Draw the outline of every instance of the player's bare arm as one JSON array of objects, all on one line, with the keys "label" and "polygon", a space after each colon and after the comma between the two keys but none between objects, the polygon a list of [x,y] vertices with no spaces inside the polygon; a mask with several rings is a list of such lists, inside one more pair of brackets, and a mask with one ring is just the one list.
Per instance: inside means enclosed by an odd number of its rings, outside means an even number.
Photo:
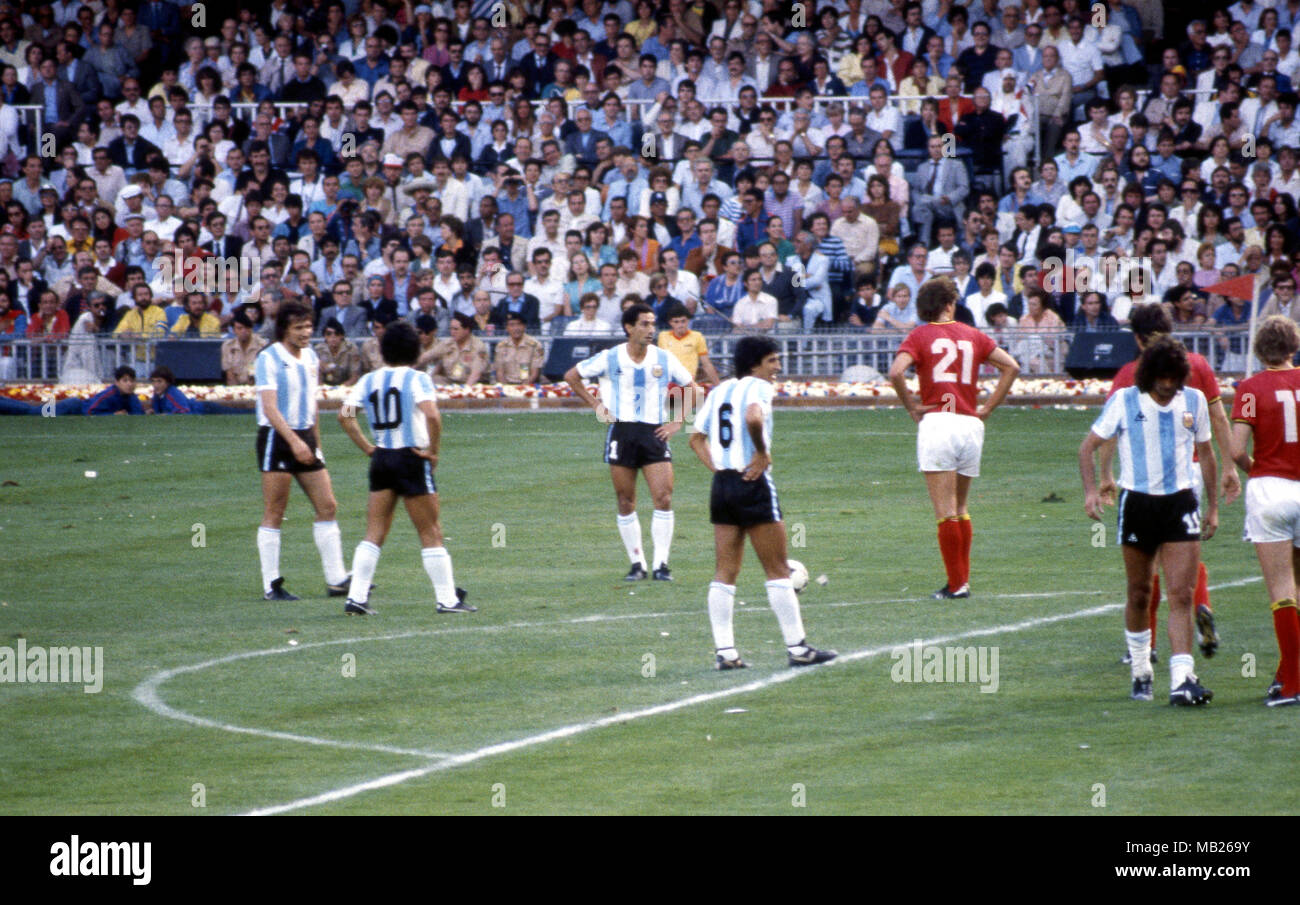
[{"label": "player's bare arm", "polygon": [[[1218,448],[1220,460],[1224,463],[1221,489],[1223,501],[1227,504],[1233,503],[1241,494],[1242,486],[1234,464],[1235,459],[1232,453],[1231,444],[1232,430],[1223,401],[1219,399],[1209,406],[1209,412],[1214,443]],[[1206,484],[1207,488],[1217,486]]]},{"label": "player's bare arm", "polygon": [[339,409],[338,418],[341,427],[354,444],[368,457],[372,456],[376,447],[366,439],[357,421],[355,407],[345,404]]},{"label": "player's bare arm", "polygon": [[265,414],[272,427],[288,446],[294,455],[295,459],[302,464],[311,464],[315,459],[314,451],[289,427],[287,422],[277,408],[277,392],[272,389],[259,391]]},{"label": "player's bare arm", "polygon": [[705,379],[711,384],[716,386],[721,380],[707,352],[700,354],[700,366],[704,373]]},{"label": "player's bare arm", "polygon": [[[667,441],[682,429],[688,411],[695,411],[705,394],[703,388],[693,381],[688,386],[684,387],[682,396],[683,404],[679,406],[674,418],[656,428],[655,433],[659,439]],[[686,399],[690,397],[690,405],[686,404]]]},{"label": "player's bare arm", "polygon": [[976,416],[983,420],[1004,401],[1014,381],[1021,371],[1018,363],[1011,355],[1001,348],[995,348],[986,361],[1000,371],[999,380],[986,403],[977,409]]},{"label": "player's bare arm", "polygon": [[[1204,485],[1207,489],[1216,487],[1218,479],[1218,467],[1212,442],[1197,442],[1196,446]],[[1212,491],[1205,494],[1204,511],[1201,521],[1203,539],[1208,540],[1214,536],[1218,525],[1218,498]]]},{"label": "player's bare arm", "polygon": [[418,408],[425,418],[429,441],[428,447],[422,449],[418,448],[413,449],[416,454],[430,462],[431,467],[436,469],[438,462],[442,421],[440,413],[435,400],[424,400],[418,404]]},{"label": "player's bare arm", "polygon": [[596,414],[601,423],[608,423],[613,420],[607,409],[586,387],[582,377],[575,366],[570,368],[564,375],[565,382],[570,386],[576,396],[583,400]]},{"label": "player's bare arm", "polygon": [[891,365],[888,376],[889,381],[894,389],[899,400],[914,420],[919,423],[929,407],[921,405],[917,397],[911,393],[906,384],[906,372],[913,365],[914,361],[911,355],[905,352],[900,352],[896,357]]},{"label": "player's bare arm", "polygon": [[1112,505],[1116,502],[1118,489],[1113,473],[1112,465],[1118,441],[1114,438],[1101,442],[1098,459],[1101,477],[1099,487],[1099,493],[1102,500],[1108,505]]},{"label": "player's bare arm", "polygon": [[1079,465],[1085,496],[1084,510],[1090,519],[1101,521],[1106,503],[1098,489],[1094,459],[1095,453],[1106,445],[1107,441],[1090,431],[1081,445],[1079,451]]},{"label": "player's bare arm", "polygon": [[771,457],[766,445],[764,437],[764,417],[762,407],[756,403],[751,403],[746,409],[745,422],[751,441],[755,447],[755,452],[743,475],[744,481],[753,481],[760,478],[771,464]]},{"label": "player's bare arm", "polygon": [[1248,450],[1253,436],[1253,427],[1249,424],[1242,422],[1237,422],[1231,425],[1231,446],[1232,458],[1236,465],[1249,474],[1253,468],[1254,462],[1253,457]]},{"label": "player's bare arm", "polygon": [[716,468],[712,460],[709,442],[708,435],[701,431],[697,431],[691,434],[689,443],[691,448],[703,464],[712,472],[716,472]]}]

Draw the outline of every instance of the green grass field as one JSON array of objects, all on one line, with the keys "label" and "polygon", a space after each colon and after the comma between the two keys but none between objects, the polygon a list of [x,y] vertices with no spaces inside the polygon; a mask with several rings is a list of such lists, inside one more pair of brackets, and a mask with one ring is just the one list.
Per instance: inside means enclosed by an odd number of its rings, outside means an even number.
[{"label": "green grass field", "polygon": [[[1252,549],[1241,542],[1242,504],[1225,508],[1220,533],[1205,548],[1224,647],[1197,670],[1217,698],[1194,712],[1168,707],[1164,637],[1154,704],[1131,703],[1122,653],[1122,567],[1110,521],[1102,548],[1082,512],[1075,454],[1094,412],[1001,409],[990,422],[982,476],[974,487],[973,599],[940,603],[927,597],[943,581],[928,501],[914,463],[914,426],[902,411],[776,412],[775,475],[798,559],[830,581],[801,595],[810,642],[850,655],[830,667],[791,673],[752,555],[738,585],[737,642],[751,669],[715,673],[704,599],[713,564],[706,474],[679,436],[673,583],[627,584],[598,423],[582,413],[447,414],[438,481],[455,576],[482,610],[474,616],[436,616],[411,525],[400,512],[376,573],[375,619],[344,617],[341,600],[326,598],[305,498],[296,490],[284,528],[283,573],[301,603],[263,603],[254,540],[260,507],[251,418],[4,418],[0,476],[0,644],[102,646],[106,673],[101,694],[57,684],[0,684],[6,730],[0,742],[0,814],[213,814],[299,805],[292,813],[651,813],[1094,814],[1293,813],[1296,796],[1260,779],[1295,756],[1298,715],[1261,705],[1277,651]],[[918,638],[998,649],[997,692],[983,693],[977,683],[895,683],[892,649]],[[323,443],[336,488],[347,560],[363,532],[366,462],[326,414]],[[650,504],[642,484],[640,508],[648,546]]]}]

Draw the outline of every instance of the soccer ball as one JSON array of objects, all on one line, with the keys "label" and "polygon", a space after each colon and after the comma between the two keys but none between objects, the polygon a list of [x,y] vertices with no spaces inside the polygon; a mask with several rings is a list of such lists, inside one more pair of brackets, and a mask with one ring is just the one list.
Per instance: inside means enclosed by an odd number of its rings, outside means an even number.
[{"label": "soccer ball", "polygon": [[809,574],[807,569],[801,562],[794,560],[788,560],[787,565],[790,572],[790,576],[794,590],[798,593],[803,591],[809,585]]}]

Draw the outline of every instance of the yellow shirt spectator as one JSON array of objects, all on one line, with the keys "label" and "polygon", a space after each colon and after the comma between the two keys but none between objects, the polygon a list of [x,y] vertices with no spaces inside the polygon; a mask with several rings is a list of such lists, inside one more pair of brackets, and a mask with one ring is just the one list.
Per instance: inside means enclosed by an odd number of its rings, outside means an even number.
[{"label": "yellow shirt spectator", "polygon": [[[689,330],[683,337],[678,337],[670,330],[664,330],[659,334],[657,345],[673,354],[693,377],[698,374],[701,360],[708,361],[708,347],[703,335],[697,331]],[[706,370],[706,378],[716,382],[716,375],[710,363]]]},{"label": "yellow shirt spectator", "polygon": [[[200,335],[206,338],[218,337],[221,333],[221,326],[218,318],[211,313],[204,311],[198,318],[197,328]],[[173,336],[184,336],[189,332],[190,326],[194,319],[189,313],[181,315],[173,326],[171,332]]]},{"label": "yellow shirt spectator", "polygon": [[123,314],[114,330],[115,335],[129,335],[150,338],[156,337],[167,332],[167,319],[164,310],[161,306],[152,304],[145,308],[134,307]]}]

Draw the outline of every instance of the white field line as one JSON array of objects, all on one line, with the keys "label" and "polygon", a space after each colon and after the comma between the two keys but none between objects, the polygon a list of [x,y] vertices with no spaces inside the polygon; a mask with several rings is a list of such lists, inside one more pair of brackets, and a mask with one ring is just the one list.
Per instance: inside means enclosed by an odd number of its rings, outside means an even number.
[{"label": "white field line", "polygon": [[[164,683],[178,676],[245,660],[284,654],[316,648],[476,631],[496,631],[543,628],[582,624],[699,615],[697,609],[666,612],[584,616],[561,620],[461,626],[453,628],[412,631],[394,634],[333,640],[233,654],[186,666],[160,671],[148,677],[133,690],[132,698],[155,714],[205,728],[320,746],[372,751],[431,759],[442,759],[452,756],[445,752],[412,749],[360,742],[347,742],[312,736],[242,726],[202,717],[171,707],[162,698],[158,690]],[[836,607],[915,602],[917,598],[896,598],[879,600],[820,604],[814,606]],[[1067,592],[1058,593],[992,595],[994,599],[1056,596],[1093,595],[1101,592]],[[764,607],[757,606],[745,611],[763,611]]]},{"label": "white field line", "polygon": [[[607,726],[669,713],[697,705],[762,690],[828,668],[872,658],[915,643],[915,638],[901,643],[864,649],[841,655],[835,660],[820,667],[803,669],[788,668],[751,682],[712,692],[694,694],[678,700],[584,722],[572,724],[522,738],[490,745],[461,754],[453,755],[424,766],[393,773],[282,804],[247,811],[243,816],[268,816],[331,803],[500,755],[578,735]],[[1051,624],[1123,610],[1124,603],[1113,603],[1052,616],[1042,617],[923,640],[922,645],[941,645],[967,639],[1015,633]],[[1262,580],[1256,576],[1212,586],[1211,591],[1254,583]]]}]

